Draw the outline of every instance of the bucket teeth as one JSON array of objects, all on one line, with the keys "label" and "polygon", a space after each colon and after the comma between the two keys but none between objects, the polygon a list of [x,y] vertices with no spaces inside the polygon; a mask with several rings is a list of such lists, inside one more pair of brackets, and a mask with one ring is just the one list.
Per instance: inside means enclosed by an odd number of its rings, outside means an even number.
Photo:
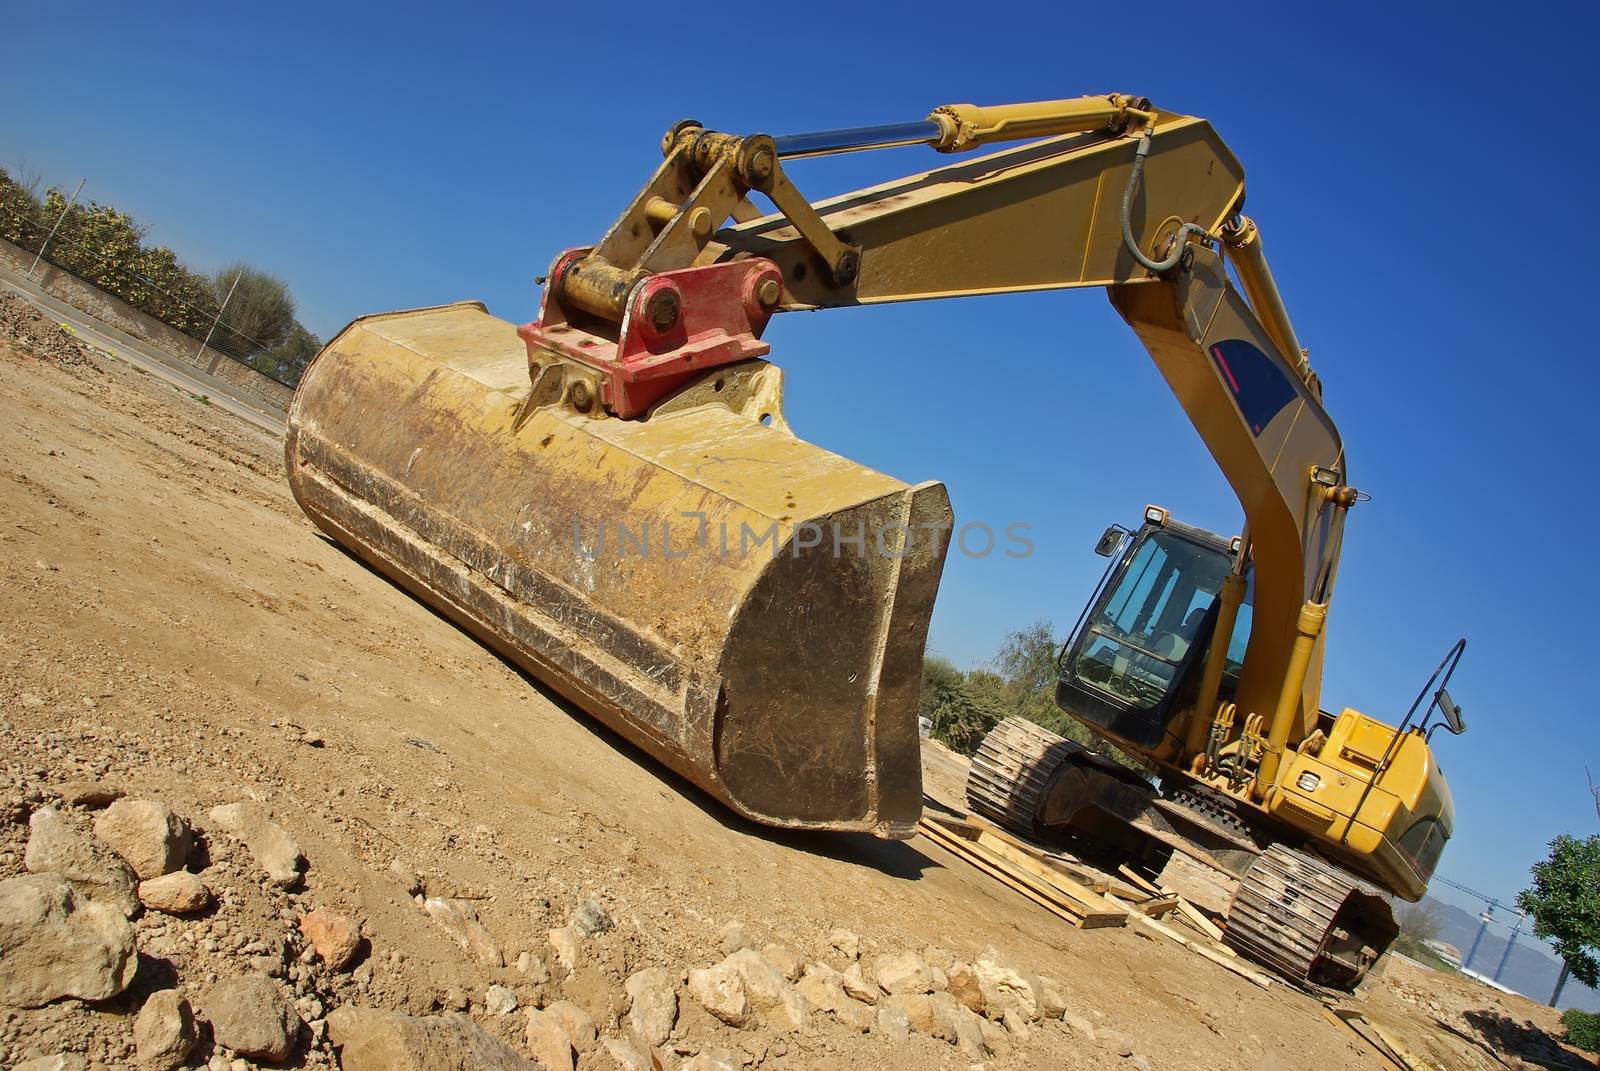
[{"label": "bucket teeth", "polygon": [[942,484],[907,485],[795,438],[782,422],[776,369],[761,362],[720,372],[737,391],[694,384],[643,421],[586,416],[560,406],[529,407],[528,355],[514,328],[472,303],[363,318],[343,331],[308,369],[291,408],[286,450],[289,480],[302,509],[329,535],[524,669],[747,817],[767,824],[908,835],[920,812],[920,760],[915,710],[928,622],[952,518]]}]

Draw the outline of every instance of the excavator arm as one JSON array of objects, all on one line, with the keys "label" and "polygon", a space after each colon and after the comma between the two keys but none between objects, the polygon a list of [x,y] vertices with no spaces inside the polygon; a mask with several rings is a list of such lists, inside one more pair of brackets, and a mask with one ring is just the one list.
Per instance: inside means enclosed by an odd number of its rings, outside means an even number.
[{"label": "excavator arm", "polygon": [[[1322,627],[1337,560],[1342,519],[1354,496],[1345,479],[1342,444],[1265,263],[1256,226],[1239,212],[1245,195],[1242,168],[1206,121],[1155,109],[1143,98],[1114,95],[999,107],[945,106],[914,124],[784,137],[734,137],[682,122],[665,137],[666,161],[595,248],[567,254],[552,272],[552,296],[573,306],[605,346],[611,319],[624,319],[630,293],[641,311],[656,313],[670,295],[683,316],[681,291],[651,290],[650,278],[739,264],[775,267],[763,278],[772,312],[1039,290],[1101,287],[1143,344],[1242,504],[1255,576],[1251,635],[1235,700],[1240,710],[1261,713],[1268,730],[1260,790],[1270,789],[1283,749],[1309,736],[1317,721]],[[1020,138],[1034,141],[810,204],[783,171],[783,160],[918,143],[952,154]],[[1214,710],[1220,672],[1211,672],[1189,728],[1186,759],[1200,750]],[[1233,617],[1224,613],[1213,649],[1219,671]],[[1010,366],[1019,383],[1050,372]],[[1223,259],[1231,259],[1246,292],[1232,286]],[[551,340],[534,324],[524,335],[538,346]],[[758,215],[756,194],[769,199],[777,211]],[[619,389],[612,405],[628,415]]]},{"label": "excavator arm", "polygon": [[[909,836],[922,806],[916,712],[927,626],[954,520],[941,484],[906,485],[795,437],[781,415],[781,376],[760,336],[777,312],[988,293],[1101,286],[1145,345],[1241,501],[1255,573],[1254,620],[1237,702],[1271,717],[1274,760],[1315,722],[1320,630],[1348,502],[1341,446],[1244,217],[1242,170],[1205,121],[1159,110],[1142,98],[1112,95],[993,108],[949,105],[912,124],[795,137],[735,136],[680,122],[662,139],[663,162],[595,245],[562,253],[548,270],[537,320],[516,329],[473,303],[360,318],[340,333],[305,372],[290,412],[286,454],[289,483],[304,511],[328,534],[515,663],[741,814],[766,824]],[[951,155],[999,146],[921,174],[813,204],[788,177],[785,160],[919,142]],[[1215,702],[1220,654],[1186,735],[1203,739]],[[1023,385],[1051,372],[1008,360],[991,373]],[[1232,287],[1222,258],[1230,257],[1245,293]]]}]

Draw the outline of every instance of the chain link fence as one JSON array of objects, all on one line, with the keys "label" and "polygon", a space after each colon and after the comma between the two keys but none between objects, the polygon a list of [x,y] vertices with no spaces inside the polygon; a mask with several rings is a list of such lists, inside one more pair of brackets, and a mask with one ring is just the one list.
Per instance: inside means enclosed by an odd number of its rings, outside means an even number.
[{"label": "chain link fence", "polygon": [[33,256],[28,274],[36,279],[48,264],[91,284],[192,339],[198,356],[210,349],[292,389],[321,343],[295,319],[293,302],[283,282],[245,265],[232,265],[211,277],[188,269],[168,248],[144,244],[144,230],[128,215],[109,206],[81,200],[83,182],[71,196],[54,187],[38,197],[33,187],[15,181],[0,167],[0,237]]}]

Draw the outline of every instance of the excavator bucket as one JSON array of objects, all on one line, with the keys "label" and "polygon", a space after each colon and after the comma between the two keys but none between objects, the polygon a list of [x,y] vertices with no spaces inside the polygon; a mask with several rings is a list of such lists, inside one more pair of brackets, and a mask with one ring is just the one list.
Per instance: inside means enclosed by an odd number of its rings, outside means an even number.
[{"label": "excavator bucket", "polygon": [[952,519],[946,494],[937,482],[910,486],[797,439],[782,420],[780,371],[760,359],[720,368],[633,420],[533,404],[528,354],[514,326],[467,303],[362,318],[345,329],[308,368],[291,406],[285,459],[291,488],[303,510],[328,535],[529,673],[746,817],[771,825],[909,836],[921,810],[917,704],[927,627]]}]

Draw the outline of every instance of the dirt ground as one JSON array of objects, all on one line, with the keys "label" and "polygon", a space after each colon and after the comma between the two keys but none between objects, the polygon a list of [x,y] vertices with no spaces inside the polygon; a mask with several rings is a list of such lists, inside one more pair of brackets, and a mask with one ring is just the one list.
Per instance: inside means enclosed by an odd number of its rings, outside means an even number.
[{"label": "dirt ground", "polygon": [[[646,966],[682,971],[720,961],[734,922],[761,948],[771,941],[843,970],[849,961],[831,939],[840,928],[859,935],[864,955],[916,951],[931,960],[973,960],[989,948],[1057,981],[1078,1029],[1058,1020],[1013,1032],[983,1061],[990,1067],[1378,1068],[1374,1055],[1323,1018],[1320,1001],[1278,984],[1265,991],[1177,946],[1125,928],[1073,930],[926,841],[777,833],[745,823],[540,687],[323,538],[299,513],[281,477],[281,442],[111,359],[0,344],[0,880],[23,874],[29,815],[56,800],[63,781],[92,779],[167,805],[196,824],[208,846],[217,907],[193,919],[146,912],[138,919],[139,977],[120,998],[0,1011],[0,1066],[64,1051],[101,1066],[132,1065],[132,1019],[148,992],[174,986],[193,996],[250,957],[281,949],[305,1033],[290,1066],[338,1062],[321,1025],[343,1003],[429,1015],[455,1009],[529,1056],[521,1013],[489,1006],[489,986],[509,988],[524,1010],[563,997],[589,1009],[606,1035],[627,1006],[621,979]],[[1550,1042],[1561,1030],[1548,1008],[1396,962],[1355,1005],[1436,1069],[1593,1066]],[[728,1054],[739,1064],[773,1068],[966,1067],[978,1061],[937,1037],[856,1029],[819,1012],[800,1030],[727,1027],[684,997],[675,1035],[654,1054],[668,1069],[699,1055]],[[205,821],[213,806],[260,800],[301,845],[309,866],[298,890],[269,888]],[[294,919],[317,906],[358,918],[368,946],[354,971],[330,971],[302,955]],[[586,897],[598,901],[616,924],[565,968],[548,937]],[[417,904],[408,870],[427,894],[475,908],[488,942],[463,943]],[[203,1032],[191,1066],[253,1066],[210,1047]],[[615,1066],[601,1045],[581,1054],[579,1069]]]}]

